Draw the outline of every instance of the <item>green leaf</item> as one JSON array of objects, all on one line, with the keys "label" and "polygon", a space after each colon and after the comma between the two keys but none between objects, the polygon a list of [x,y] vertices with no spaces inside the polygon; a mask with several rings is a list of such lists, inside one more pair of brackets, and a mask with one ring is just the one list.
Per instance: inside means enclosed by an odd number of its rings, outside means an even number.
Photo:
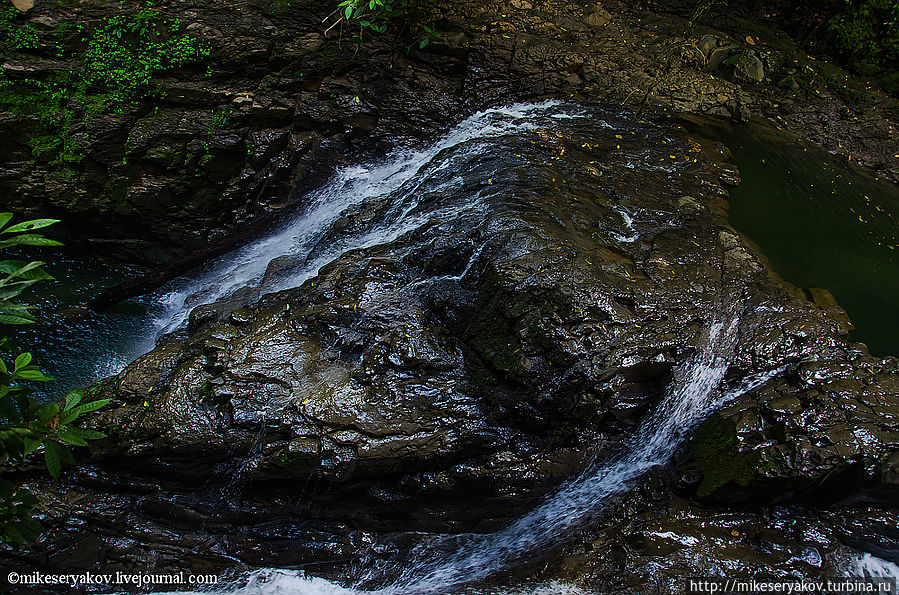
[{"label": "green leaf", "polygon": [[360,26],[365,27],[369,27],[371,26],[371,22],[366,20],[363,20],[359,22]]},{"label": "green leaf", "polygon": [[83,390],[73,390],[66,396],[65,403],[63,410],[68,411],[80,403],[83,397]]},{"label": "green leaf", "polygon": [[27,261],[18,260],[14,260],[6,260],[0,261],[0,272],[11,273],[19,269],[27,264]]},{"label": "green leaf", "polygon": [[26,352],[19,355],[15,360],[15,371],[25,367],[31,362],[32,358],[30,353]]},{"label": "green leaf", "polygon": [[96,440],[108,437],[105,433],[98,431],[90,429],[77,427],[70,427],[67,431],[71,433],[87,440]]},{"label": "green leaf", "polygon": [[[10,282],[11,277],[8,277],[0,281],[0,287],[4,288],[4,291],[0,292],[0,301],[7,302],[16,297],[29,287],[37,282],[39,280],[23,280]],[[25,308],[14,308],[20,310]]]},{"label": "green leaf", "polygon": [[5,362],[1,357],[0,359],[0,373],[7,374],[8,370]]},{"label": "green leaf", "polygon": [[21,325],[34,323],[36,320],[33,316],[26,314],[21,315],[13,314],[0,314],[0,324]]},{"label": "green leaf", "polygon": [[422,49],[426,47],[428,45],[429,41],[428,39],[424,39],[420,42],[419,47],[421,49]]},{"label": "green leaf", "polygon": [[347,5],[345,8],[344,12],[344,16],[346,20],[350,20],[352,17],[353,11],[354,9],[352,5]]},{"label": "green leaf", "polygon": [[30,280],[35,280],[52,279],[53,277],[39,268],[45,264],[43,261],[37,261],[27,262],[15,260],[0,261],[0,272],[9,273],[8,279],[19,277]]},{"label": "green leaf", "polygon": [[5,240],[0,241],[0,249],[12,246],[20,245],[39,246],[62,246],[63,244],[55,240],[50,239],[38,234],[22,234]]},{"label": "green leaf", "polygon": [[13,215],[11,212],[2,212],[0,215],[0,230],[12,219]]},{"label": "green leaf", "polygon": [[64,442],[77,446],[88,446],[88,442],[81,437],[70,431],[60,432],[55,437]]},{"label": "green leaf", "polygon": [[45,424],[60,412],[58,404],[54,403],[50,403],[52,404],[45,405],[40,411],[38,418],[41,424]]},{"label": "green leaf", "polygon": [[56,443],[48,440],[45,445],[45,461],[47,469],[51,476],[55,479],[59,478],[61,468],[60,457],[60,451],[63,449]]},{"label": "green leaf", "polygon": [[93,402],[82,404],[72,410],[76,411],[79,415],[90,412],[95,411],[103,407],[109,403],[112,399],[101,399]]},{"label": "green leaf", "polygon": [[79,417],[80,417],[80,413],[75,410],[63,411],[65,412],[60,413],[59,424],[62,425],[66,425],[70,423]]},{"label": "green leaf", "polygon": [[29,455],[35,451],[42,443],[41,439],[27,438],[27,437],[23,439],[25,449],[24,450],[25,456]]},{"label": "green leaf", "polygon": [[25,369],[20,371],[14,372],[13,377],[24,380],[43,381],[51,381],[57,379],[54,377],[50,377],[43,374],[40,370],[29,367],[29,369]]},{"label": "green leaf", "polygon": [[4,230],[0,233],[16,233],[33,230],[49,226],[59,222],[61,220],[51,219],[38,219],[20,223],[12,226]]}]

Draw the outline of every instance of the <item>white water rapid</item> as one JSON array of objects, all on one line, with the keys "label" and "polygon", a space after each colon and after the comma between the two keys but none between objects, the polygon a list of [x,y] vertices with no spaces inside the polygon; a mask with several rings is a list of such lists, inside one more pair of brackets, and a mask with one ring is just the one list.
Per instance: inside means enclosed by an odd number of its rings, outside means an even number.
[{"label": "white water rapid", "polygon": [[[463,181],[456,170],[460,158],[484,152],[483,139],[531,130],[559,119],[583,117],[575,108],[553,101],[536,104],[517,104],[476,113],[426,149],[397,151],[378,165],[348,167],[339,171],[330,182],[311,196],[305,212],[275,233],[224,257],[165,296],[166,313],[158,319],[158,332],[169,332],[184,324],[191,308],[225,298],[248,285],[263,293],[297,286],[315,275],[322,266],[348,251],[392,241],[434,218],[459,214],[436,208],[418,212],[419,196],[430,191],[447,191]],[[624,444],[619,456],[597,464],[564,485],[538,507],[504,529],[491,534],[437,537],[417,547],[399,569],[387,569],[394,580],[376,592],[388,594],[459,592],[540,595],[544,593],[580,593],[576,588],[558,582],[498,591],[478,585],[487,578],[559,543],[599,512],[610,497],[624,492],[646,471],[669,460],[676,448],[707,415],[735,396],[768,380],[776,371],[746,380],[740,387],[722,388],[739,321],[731,316],[709,329],[704,343],[674,377],[666,397],[644,423],[640,432]],[[226,586],[218,586],[216,593],[267,595],[286,594],[329,595],[361,593],[357,585],[377,583],[383,569],[372,568],[351,589],[296,571],[273,569],[255,571]],[[323,248],[318,245],[330,227],[348,210],[371,204],[383,206],[376,225]],[[295,259],[289,271],[276,277],[266,274],[271,260],[286,256]],[[629,213],[619,211],[630,235],[623,241],[637,239]],[[456,211],[483,208],[476,199]]]}]

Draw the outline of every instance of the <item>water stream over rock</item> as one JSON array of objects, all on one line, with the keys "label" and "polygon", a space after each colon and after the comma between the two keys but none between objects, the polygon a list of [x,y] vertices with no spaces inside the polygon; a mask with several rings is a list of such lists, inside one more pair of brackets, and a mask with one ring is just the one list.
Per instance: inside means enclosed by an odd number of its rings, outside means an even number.
[{"label": "water stream over rock", "polygon": [[[159,294],[166,312],[145,321],[154,331],[134,340],[150,350],[95,390],[114,401],[95,420],[112,434],[100,457],[64,477],[74,498],[46,495],[55,530],[42,547],[61,566],[118,564],[128,568],[244,570],[233,593],[347,593],[347,588],[298,572],[259,568],[325,569],[315,574],[383,593],[509,592],[516,580],[495,587],[491,581],[569,545],[573,536],[614,527],[628,517],[615,495],[641,503],[645,477],[655,474],[666,487],[640,514],[663,514],[675,497],[715,503],[826,501],[819,492],[879,505],[895,503],[899,461],[899,362],[872,356],[846,340],[848,329],[836,305],[821,306],[771,273],[754,249],[727,225],[726,189],[734,169],[703,152],[685,130],[664,119],[646,121],[614,109],[549,101],[490,109],[473,115],[425,148],[401,149],[375,163],[344,168],[310,198],[299,217]],[[789,543],[791,567],[830,571],[847,532],[835,521],[824,528],[814,556],[805,536]],[[548,576],[520,592],[578,591]],[[883,522],[876,508],[851,517],[865,531]],[[621,570],[618,574],[633,592],[654,592],[647,581]],[[697,550],[696,566],[723,554],[717,546]],[[855,531],[857,550],[870,551],[868,533]],[[73,540],[80,559],[70,561]]]}]

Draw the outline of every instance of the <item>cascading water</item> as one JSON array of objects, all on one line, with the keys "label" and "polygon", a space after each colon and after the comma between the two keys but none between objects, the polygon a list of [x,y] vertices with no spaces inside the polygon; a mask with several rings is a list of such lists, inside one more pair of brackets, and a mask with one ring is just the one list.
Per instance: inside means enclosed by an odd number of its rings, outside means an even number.
[{"label": "cascading water", "polygon": [[[302,213],[272,233],[213,261],[188,278],[170,283],[157,295],[143,296],[129,307],[142,309],[144,314],[89,316],[79,321],[56,325],[49,341],[56,356],[51,372],[63,379],[50,389],[63,393],[73,388],[83,388],[84,379],[106,378],[121,371],[126,365],[154,347],[159,337],[183,326],[194,308],[229,298],[241,290],[249,298],[294,287],[315,276],[319,269],[348,251],[389,243],[432,220],[457,216],[464,210],[477,212],[485,206],[476,199],[462,206],[423,209],[420,205],[431,197],[450,192],[461,182],[459,164],[478,159],[485,153],[485,144],[503,135],[515,135],[586,115],[581,109],[555,100],[538,103],[520,103],[475,113],[426,148],[398,149],[380,161],[341,168],[328,182],[307,197],[308,205]],[[321,242],[328,230],[348,212],[372,207],[378,214],[367,225],[332,242]],[[70,278],[70,287],[53,287],[54,294],[68,291],[78,295],[68,304],[78,304],[90,298],[91,280],[71,275],[85,266],[61,265],[60,279]],[[83,272],[101,279],[107,275],[105,265],[96,264],[97,272]],[[63,309],[66,305],[49,301],[45,306],[49,309]],[[608,123],[595,119],[591,125],[608,128]],[[33,342],[48,343],[48,338],[42,335]],[[88,352],[92,357],[85,357],[85,344],[94,345]],[[280,263],[275,275],[272,260]]]},{"label": "cascading water", "polygon": [[[181,326],[194,307],[223,299],[240,289],[254,286],[261,294],[296,287],[315,275],[320,268],[346,252],[393,241],[434,218],[451,216],[458,213],[439,209],[417,214],[416,209],[423,194],[450,191],[460,181],[454,165],[469,156],[478,154],[483,148],[479,142],[500,135],[521,133],[546,123],[546,117],[576,117],[576,110],[557,101],[548,101],[537,104],[518,104],[479,112],[465,120],[436,142],[425,149],[398,151],[378,165],[345,167],[309,198],[309,205],[303,214],[277,232],[223,257],[194,279],[169,292],[162,300],[167,304],[166,313],[157,320],[160,333],[170,332]],[[387,204],[376,225],[320,251],[317,245],[324,234],[347,210],[370,204]],[[289,270],[271,278],[265,276],[271,260],[291,256],[297,264]],[[478,209],[481,204],[466,204],[465,209]]]},{"label": "cascading water", "polygon": [[[158,333],[170,332],[184,324],[193,307],[223,299],[249,286],[258,294],[298,286],[313,276],[324,265],[348,251],[393,241],[434,218],[458,216],[460,211],[484,207],[476,199],[448,213],[450,207],[416,210],[424,194],[448,191],[461,184],[459,163],[482,153],[484,139],[531,130],[557,122],[583,117],[574,107],[551,101],[492,109],[473,115],[427,149],[400,151],[379,165],[346,167],[311,197],[307,211],[277,232],[218,260],[195,278],[170,291],[164,298],[167,310],[157,321]],[[419,545],[397,573],[395,568],[388,570],[394,578],[380,593],[435,593],[476,583],[527,558],[532,553],[560,543],[568,533],[601,510],[605,500],[626,490],[630,483],[652,467],[666,462],[680,443],[705,416],[735,395],[761,384],[775,372],[755,377],[730,390],[720,388],[735,338],[738,320],[732,317],[709,328],[705,343],[675,377],[667,396],[633,439],[625,443],[620,456],[599,464],[563,486],[543,504],[499,532],[485,535],[454,535]],[[341,594],[357,592],[298,572],[271,570],[246,575],[241,586],[221,591],[235,593],[278,593]],[[376,223],[322,248],[319,244],[338,219],[349,210],[375,205],[381,209]],[[631,216],[622,206],[613,208],[625,224],[619,232],[610,229],[611,235],[629,243],[639,237]],[[266,274],[273,259],[289,257],[291,265],[277,275]],[[451,278],[462,279],[482,251],[478,248],[462,273]],[[371,570],[358,583],[376,584],[379,578]],[[437,558],[430,552],[454,550],[451,554]],[[554,583],[550,592],[570,588]],[[594,118],[594,127],[609,126]]]},{"label": "cascading water", "polygon": [[[399,151],[378,165],[345,167],[330,182],[310,197],[306,212],[273,234],[218,260],[195,278],[176,287],[164,296],[166,308],[148,342],[183,325],[194,307],[226,299],[249,287],[256,295],[297,287],[314,276],[322,267],[347,252],[392,242],[432,221],[458,216],[465,211],[477,212],[487,207],[478,194],[464,204],[422,206],[429,196],[447,193],[465,184],[459,165],[485,154],[485,140],[529,131],[586,115],[577,108],[552,101],[538,104],[520,104],[476,113],[426,149]],[[734,387],[723,383],[736,339],[739,317],[722,312],[722,321],[713,325],[692,358],[678,369],[665,397],[616,457],[594,464],[580,476],[566,483],[542,504],[502,530],[490,534],[442,536],[424,542],[396,567],[367,569],[352,589],[295,571],[261,570],[245,575],[239,584],[217,591],[221,593],[260,594],[298,593],[337,595],[365,592],[360,585],[378,585],[378,593],[496,592],[479,585],[489,577],[527,560],[530,556],[563,543],[570,533],[600,513],[610,498],[623,493],[650,468],[668,462],[676,449],[707,415],[741,393],[757,388],[782,370],[776,369],[751,377]],[[621,220],[619,228],[603,230],[619,242],[634,242],[640,238],[640,223],[620,204],[611,208]],[[333,237],[327,234],[347,212],[372,208],[377,215],[356,231]],[[573,587],[554,583],[502,593],[579,593]],[[484,246],[476,247],[462,272],[433,278],[461,280],[481,257]],[[287,258],[287,264],[273,273],[272,261]],[[592,114],[592,127],[610,126]]]},{"label": "cascading water", "polygon": [[849,573],[853,576],[868,578],[890,578],[899,582],[899,566],[895,563],[884,560],[869,553],[861,553],[855,555],[850,558],[847,565]]},{"label": "cascading water", "polygon": [[[755,388],[770,378],[777,370],[748,379],[737,389],[723,390],[719,388],[727,369],[735,338],[738,318],[725,323],[717,323],[709,330],[706,342],[676,376],[666,397],[636,435],[626,445],[619,457],[598,465],[565,485],[543,504],[499,532],[469,537],[457,552],[444,559],[431,561],[426,558],[406,570],[395,584],[382,590],[383,593],[437,593],[455,585],[480,581],[535,552],[546,550],[601,509],[602,503],[610,497],[626,490],[631,482],[653,467],[667,462],[678,445],[704,417],[738,394]],[[418,550],[433,549],[433,544],[427,544]]]}]

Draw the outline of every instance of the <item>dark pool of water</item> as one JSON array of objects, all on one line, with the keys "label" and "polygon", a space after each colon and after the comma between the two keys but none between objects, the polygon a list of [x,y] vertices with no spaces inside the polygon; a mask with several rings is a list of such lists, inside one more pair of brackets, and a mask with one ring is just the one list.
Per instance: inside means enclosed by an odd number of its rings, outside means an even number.
[{"label": "dark pool of water", "polygon": [[7,327],[6,333],[15,340],[17,351],[30,351],[34,356],[34,363],[40,366],[43,372],[57,380],[44,383],[34,383],[35,391],[40,395],[49,398],[59,398],[74,388],[83,388],[118,371],[140,353],[146,336],[153,336],[149,325],[155,308],[152,298],[140,298],[122,303],[101,314],[74,309],[81,304],[136,272],[123,267],[111,266],[96,259],[68,257],[58,251],[47,250],[18,257],[46,260],[49,264],[44,267],[56,279],[35,285],[24,300],[34,307],[40,322],[28,326]]},{"label": "dark pool of water", "polygon": [[899,187],[851,169],[841,160],[815,147],[790,138],[775,128],[762,125],[736,127],[714,124],[688,126],[699,135],[723,141],[733,152],[732,162],[739,167],[743,182],[731,191],[730,223],[759,246],[777,273],[800,288],[822,287],[830,291],[855,324],[853,339],[867,344],[872,355],[899,355],[899,214]]}]

